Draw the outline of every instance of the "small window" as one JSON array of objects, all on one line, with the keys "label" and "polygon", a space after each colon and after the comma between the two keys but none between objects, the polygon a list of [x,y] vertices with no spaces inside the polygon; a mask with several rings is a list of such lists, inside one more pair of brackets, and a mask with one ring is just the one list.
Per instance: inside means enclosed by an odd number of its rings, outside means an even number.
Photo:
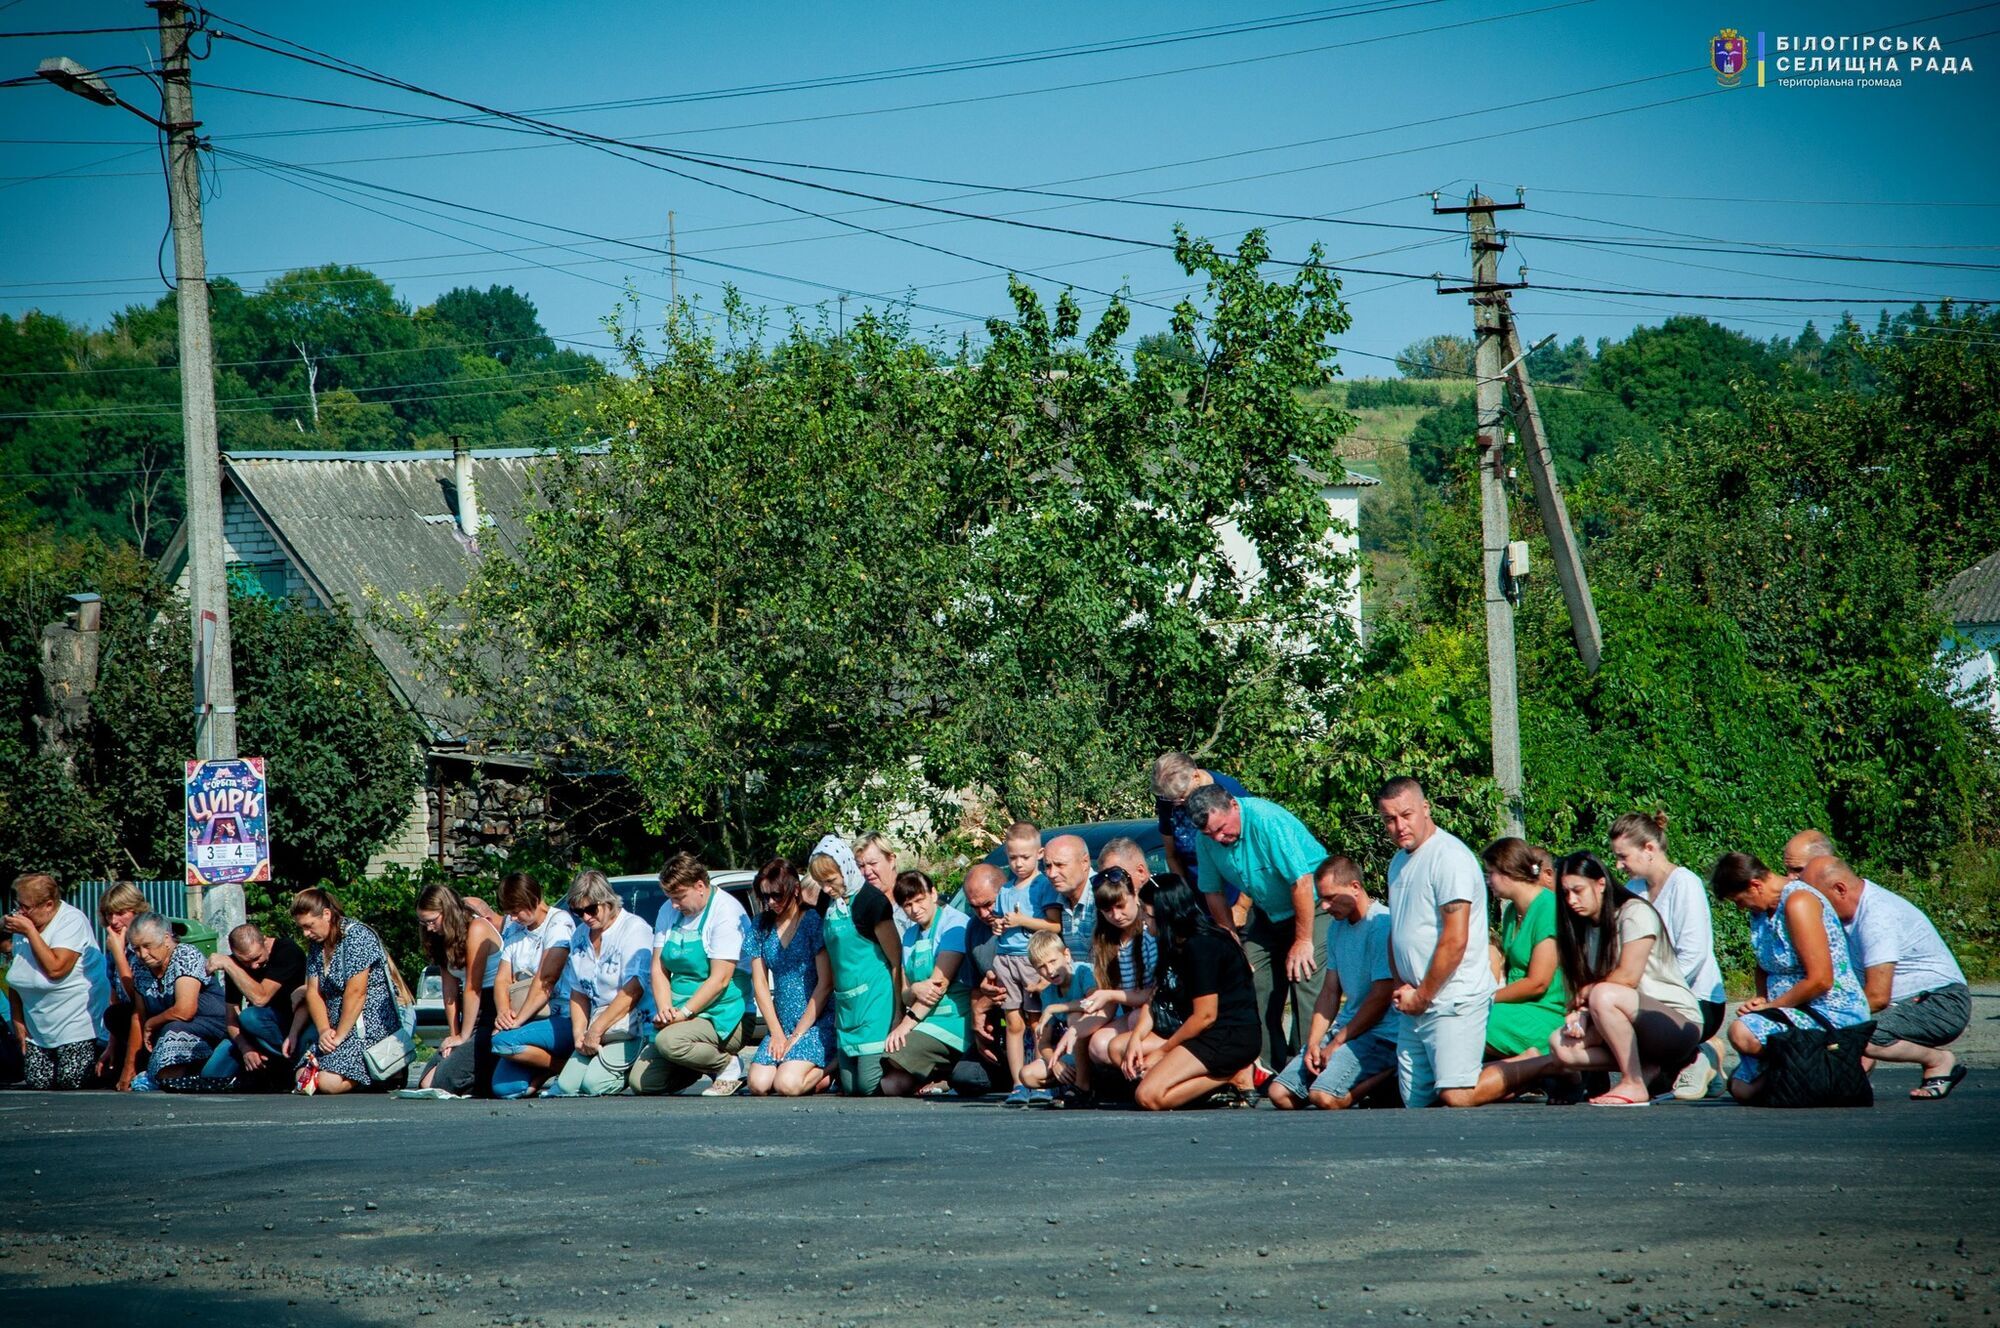
[{"label": "small window", "polygon": [[282,562],[256,564],[239,563],[231,565],[228,570],[228,578],[232,589],[241,594],[280,600],[287,598],[289,593],[288,567]]}]

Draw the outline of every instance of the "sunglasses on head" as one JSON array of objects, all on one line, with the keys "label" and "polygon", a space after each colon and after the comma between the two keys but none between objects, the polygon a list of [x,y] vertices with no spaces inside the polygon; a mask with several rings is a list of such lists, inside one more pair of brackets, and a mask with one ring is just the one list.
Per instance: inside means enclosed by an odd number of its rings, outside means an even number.
[{"label": "sunglasses on head", "polygon": [[1122,867],[1114,866],[1095,873],[1091,879],[1093,887],[1107,883],[1115,883],[1130,888],[1131,878],[1129,871]]}]

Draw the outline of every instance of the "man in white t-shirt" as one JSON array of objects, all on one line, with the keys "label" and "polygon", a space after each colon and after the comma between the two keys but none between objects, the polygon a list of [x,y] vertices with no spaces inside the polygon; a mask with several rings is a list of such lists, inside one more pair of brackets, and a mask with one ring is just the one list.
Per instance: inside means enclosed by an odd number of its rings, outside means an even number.
[{"label": "man in white t-shirt", "polygon": [[1851,962],[1860,973],[1876,1026],[1868,1053],[1873,1060],[1919,1064],[1923,1078],[1911,1097],[1934,1100],[1948,1095],[1967,1073],[1947,1047],[1966,1031],[1971,1016],[1970,991],[1962,970],[1932,923],[1919,908],[1890,891],[1863,879],[1837,856],[1819,855],[1807,860],[1802,879],[1826,898],[1846,931]]},{"label": "man in white t-shirt", "polygon": [[1398,849],[1387,870],[1392,927],[1391,952],[1397,980],[1393,1007],[1404,1016],[1398,1043],[1398,1081],[1406,1107],[1475,1106],[1475,1091],[1481,1068],[1488,1015],[1496,985],[1484,944],[1472,944],[1475,924],[1483,943],[1487,914],[1487,881],[1480,861],[1464,843],[1436,825],[1420,784],[1403,776],[1386,782],[1375,799],[1387,834]]}]

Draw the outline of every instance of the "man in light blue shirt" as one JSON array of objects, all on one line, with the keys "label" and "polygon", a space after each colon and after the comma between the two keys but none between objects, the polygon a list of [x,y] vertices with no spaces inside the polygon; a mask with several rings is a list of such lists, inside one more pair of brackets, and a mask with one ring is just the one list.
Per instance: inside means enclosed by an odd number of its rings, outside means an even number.
[{"label": "man in light blue shirt", "polygon": [[[1266,1069],[1281,1066],[1291,1059],[1319,997],[1325,965],[1329,918],[1317,912],[1313,876],[1327,852],[1297,817],[1278,804],[1262,798],[1235,796],[1216,783],[1200,785],[1187,796],[1186,811],[1202,832],[1197,851],[1200,887],[1216,924],[1240,940],[1251,966],[1263,1028]],[[1239,930],[1224,893],[1231,885],[1251,898],[1250,920]]]}]

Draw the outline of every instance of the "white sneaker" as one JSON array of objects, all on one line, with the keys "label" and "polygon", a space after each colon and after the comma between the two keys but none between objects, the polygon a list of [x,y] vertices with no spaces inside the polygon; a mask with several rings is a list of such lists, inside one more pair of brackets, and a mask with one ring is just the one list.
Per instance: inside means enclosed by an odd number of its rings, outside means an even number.
[{"label": "white sneaker", "polygon": [[1716,1074],[1715,1066],[1710,1061],[1708,1048],[1703,1046],[1693,1061],[1679,1073],[1672,1087],[1672,1098],[1683,1101],[1700,1101],[1707,1097]]},{"label": "white sneaker", "polygon": [[701,1097],[727,1097],[737,1095],[744,1086],[744,1079],[740,1077],[718,1078],[701,1091]]}]

